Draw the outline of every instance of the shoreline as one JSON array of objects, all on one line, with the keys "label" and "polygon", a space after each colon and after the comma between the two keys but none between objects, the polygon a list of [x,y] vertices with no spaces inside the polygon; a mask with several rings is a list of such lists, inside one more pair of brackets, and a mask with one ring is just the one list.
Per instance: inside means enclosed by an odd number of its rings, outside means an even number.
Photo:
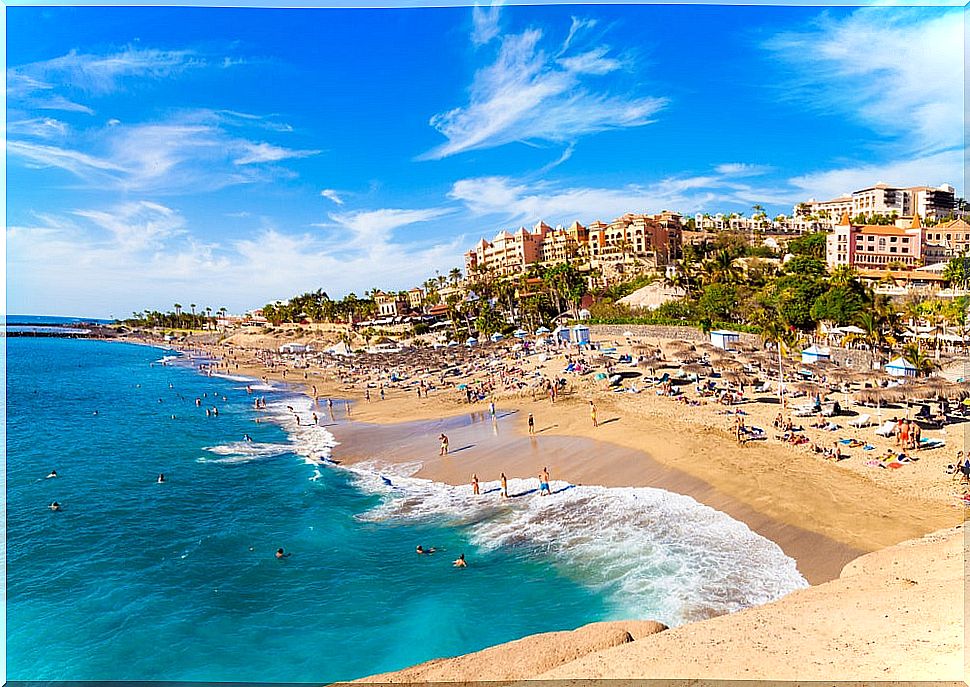
[{"label": "shoreline", "polygon": [[[481,444],[481,429],[474,420],[466,424],[463,420],[486,414],[474,411],[437,420],[412,421],[387,425],[369,424],[352,418],[329,428],[338,443],[333,450],[333,458],[344,466],[375,460],[399,465],[420,462],[421,466],[413,476],[454,486],[469,484],[463,475],[478,474],[483,481],[497,479],[495,464],[499,459],[510,478],[533,478],[542,466],[549,465],[554,477],[581,486],[622,487],[650,487],[689,497],[744,524],[753,532],[778,545],[785,554],[794,560],[801,574],[811,586],[837,578],[844,565],[866,553],[825,536],[770,517],[725,494],[706,481],[657,461],[643,451],[637,451],[594,439],[559,435],[537,438],[534,443],[517,427],[506,428],[499,437],[490,437],[487,447]],[[586,456],[594,453],[600,461],[635,461],[640,477],[637,481],[609,479],[594,482],[573,479],[576,473],[587,474],[578,468]],[[434,454],[436,435],[445,430],[458,450],[443,458]],[[503,420],[512,424],[520,411],[506,410]]]},{"label": "shoreline", "polygon": [[[845,465],[833,464],[783,445],[767,443],[742,448],[735,446],[724,420],[711,421],[709,412],[674,409],[669,401],[652,398],[653,394],[620,398],[595,390],[588,383],[553,407],[546,401],[530,401],[523,394],[496,396],[497,405],[520,409],[507,423],[514,429],[507,441],[528,441],[524,428],[526,412],[536,413],[540,445],[554,438],[574,443],[573,456],[559,452],[557,459],[520,450],[515,477],[531,477],[546,459],[555,480],[610,486],[653,486],[684,494],[725,513],[780,546],[813,585],[777,601],[677,627],[677,638],[686,638],[693,672],[668,665],[670,677],[758,677],[768,679],[794,675],[787,663],[804,653],[816,657],[815,680],[849,673],[821,671],[821,667],[853,664],[861,680],[889,677],[887,664],[898,667],[892,677],[911,676],[898,656],[872,647],[867,635],[885,633],[889,621],[921,636],[913,650],[917,661],[926,659],[926,648],[943,639],[938,649],[950,657],[952,640],[927,635],[925,614],[913,613],[919,606],[896,612],[896,596],[886,597],[902,569],[889,567],[886,581],[855,575],[845,581],[846,571],[865,567],[868,560],[889,560],[900,551],[909,552],[965,520],[964,508],[941,490],[942,480],[929,481],[929,475],[942,468],[953,449],[923,453],[916,469],[917,481],[907,480],[910,471],[868,471],[854,460]],[[410,462],[403,453],[408,450],[423,458],[417,476],[448,484],[466,484],[472,470],[499,470],[509,451],[472,451],[458,452],[450,467],[437,460],[436,425],[484,411],[485,403],[465,404],[447,387],[418,402],[412,390],[388,385],[386,401],[363,401],[365,384],[376,394],[375,379],[334,380],[326,367],[304,371],[291,368],[287,379],[279,362],[267,364],[267,349],[225,351],[232,343],[200,347],[222,361],[228,373],[281,382],[309,396],[341,398],[351,401],[351,422],[336,427],[334,457],[350,462],[374,457],[355,455],[350,443],[395,438],[383,452],[398,452],[398,462]],[[755,660],[767,649],[775,658],[770,667],[755,674],[725,666],[733,660],[714,645],[729,643],[730,637],[693,641],[710,635],[709,623],[737,627],[746,636],[761,630],[747,618],[775,617],[769,644],[745,640],[741,654]],[[554,677],[633,677],[639,661],[659,662],[643,648],[623,671],[593,661],[577,662],[575,672],[561,671]],[[827,636],[819,647],[807,646],[822,629],[804,630],[823,614],[834,614],[847,625],[855,643],[833,644]],[[932,592],[944,600],[935,606],[951,630],[962,603],[946,595],[958,592],[953,584]],[[594,397],[604,420],[595,431],[589,426],[584,403]],[[925,565],[951,573],[953,553],[942,557],[936,547]],[[585,439],[597,442],[596,460],[574,454]],[[859,610],[872,597],[880,613],[878,624]],[[717,654],[718,673],[704,669],[706,655]],[[671,640],[659,640],[667,654],[678,648]],[[444,680],[463,679],[466,673],[457,671]],[[345,439],[346,435],[370,434],[366,439]],[[408,676],[425,665],[399,672]],[[970,428],[965,424],[954,439]],[[912,580],[926,581],[913,572]]]}]

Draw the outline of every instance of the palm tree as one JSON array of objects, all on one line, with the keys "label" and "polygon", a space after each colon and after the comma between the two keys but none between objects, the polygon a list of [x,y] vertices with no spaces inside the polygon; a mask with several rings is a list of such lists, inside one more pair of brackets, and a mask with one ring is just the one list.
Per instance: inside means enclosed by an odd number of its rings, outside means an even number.
[{"label": "palm tree", "polygon": [[448,276],[451,281],[453,286],[457,286],[461,279],[462,275],[460,268],[455,267],[450,270]]},{"label": "palm tree", "polygon": [[191,303],[190,306],[192,313],[192,319],[191,323],[192,327],[196,327],[196,311],[195,313],[196,307],[197,307],[195,303]]},{"label": "palm tree", "polygon": [[778,354],[779,388],[779,402],[783,414],[785,409],[784,394],[784,376],[783,359],[785,354],[799,344],[801,337],[797,330],[785,324],[778,315],[765,310],[765,319],[762,326],[761,333],[762,340],[775,346]]},{"label": "palm tree", "polygon": [[174,307],[176,318],[176,326],[179,327],[181,326],[181,311],[182,305],[178,303],[174,303]]},{"label": "palm tree", "polygon": [[902,356],[916,368],[917,376],[928,376],[936,367],[935,362],[926,354],[918,343],[914,342],[905,345]]}]

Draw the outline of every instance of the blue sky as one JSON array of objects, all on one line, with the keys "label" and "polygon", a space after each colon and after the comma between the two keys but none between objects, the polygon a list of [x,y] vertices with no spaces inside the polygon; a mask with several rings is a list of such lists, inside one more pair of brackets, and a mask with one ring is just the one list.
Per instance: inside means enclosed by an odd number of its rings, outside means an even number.
[{"label": "blue sky", "polygon": [[125,316],[143,308],[170,309],[175,302],[243,310],[319,287],[336,297],[373,288],[406,288],[462,263],[462,253],[480,237],[525,224],[607,221],[624,212],[746,212],[757,202],[776,214],[809,197],[830,197],[880,181],[904,185],[952,183],[963,193],[963,10],[947,8],[568,5],[394,9],[68,8],[12,7],[7,8],[7,312]]}]

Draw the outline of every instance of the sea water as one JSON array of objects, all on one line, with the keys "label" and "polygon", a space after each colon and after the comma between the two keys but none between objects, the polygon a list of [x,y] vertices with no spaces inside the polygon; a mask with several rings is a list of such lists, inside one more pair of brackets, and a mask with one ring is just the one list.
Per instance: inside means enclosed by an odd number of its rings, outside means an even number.
[{"label": "sea water", "polygon": [[[790,558],[737,522],[686,497],[650,489],[609,489],[554,483],[555,497],[524,498],[503,506],[491,498],[471,507],[465,489],[416,479],[407,466],[360,465],[345,471],[326,462],[335,438],[323,427],[307,427],[308,400],[283,390],[236,379],[204,376],[191,368],[191,361],[147,346],[50,338],[7,340],[7,676],[13,680],[173,680],[306,682],[348,679],[475,650],[533,633],[572,628],[596,620],[627,617],[656,618],[675,625],[698,612],[721,612],[770,600],[804,584]],[[449,563],[463,552],[473,565],[457,571]],[[433,556],[415,555],[416,544],[439,548]],[[267,397],[267,411],[253,409],[254,394]],[[282,546],[291,555],[279,561],[273,553]],[[63,505],[60,513],[48,509],[54,499]],[[511,479],[511,491],[527,487]]]}]

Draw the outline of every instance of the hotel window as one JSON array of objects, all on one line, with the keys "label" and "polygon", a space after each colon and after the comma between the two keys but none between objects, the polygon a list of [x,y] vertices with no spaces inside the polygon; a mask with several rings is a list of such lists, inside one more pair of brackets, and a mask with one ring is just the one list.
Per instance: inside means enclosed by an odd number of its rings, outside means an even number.
[{"label": "hotel window", "polygon": [[885,238],[881,237],[880,236],[878,243],[878,248],[881,252],[886,250],[886,243]]}]

